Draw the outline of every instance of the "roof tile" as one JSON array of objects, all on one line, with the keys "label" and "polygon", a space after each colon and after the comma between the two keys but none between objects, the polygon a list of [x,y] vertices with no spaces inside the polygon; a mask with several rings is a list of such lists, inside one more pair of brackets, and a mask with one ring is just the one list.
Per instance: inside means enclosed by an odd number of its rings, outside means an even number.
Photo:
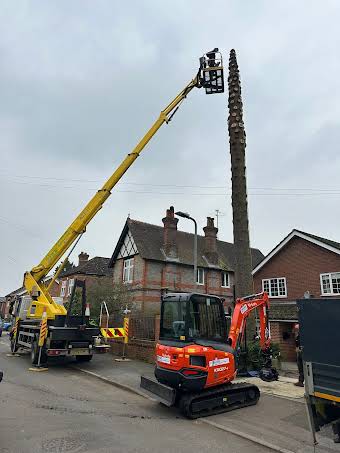
[{"label": "roof tile", "polygon": [[111,258],[99,257],[94,257],[86,262],[73,268],[68,271],[61,273],[59,277],[62,278],[68,276],[79,274],[89,275],[104,276],[112,276],[112,270],[108,266]]},{"label": "roof tile", "polygon": [[298,313],[297,306],[295,301],[291,302],[273,302],[271,301],[270,305],[269,316],[270,320],[275,320],[296,321],[298,318]]}]

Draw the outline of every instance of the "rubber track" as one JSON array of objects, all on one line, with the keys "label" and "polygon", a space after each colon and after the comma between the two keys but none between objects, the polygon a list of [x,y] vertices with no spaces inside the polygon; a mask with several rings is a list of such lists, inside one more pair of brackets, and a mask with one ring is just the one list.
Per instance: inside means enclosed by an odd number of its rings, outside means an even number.
[{"label": "rubber track", "polygon": [[[213,389],[204,390],[203,392],[182,394],[179,403],[179,407],[182,414],[186,417],[192,419],[213,415],[257,404],[260,396],[260,392],[257,386],[250,384],[241,383],[237,384],[232,384],[226,385]],[[250,390],[254,390],[256,395],[254,399],[249,399],[242,403],[239,402],[233,403],[229,406],[224,404],[211,410],[204,409],[202,412],[192,413],[192,403],[196,401],[201,401],[206,399],[218,397],[219,395],[228,396],[241,389],[244,390],[245,395]]]}]

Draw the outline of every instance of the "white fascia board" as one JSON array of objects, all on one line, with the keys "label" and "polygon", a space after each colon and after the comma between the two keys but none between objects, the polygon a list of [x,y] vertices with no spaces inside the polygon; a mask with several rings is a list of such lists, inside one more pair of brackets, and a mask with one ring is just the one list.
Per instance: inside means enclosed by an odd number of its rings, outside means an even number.
[{"label": "white fascia board", "polygon": [[340,255],[340,250],[334,247],[316,239],[308,236],[298,231],[294,230],[270,252],[253,270],[252,273],[253,276],[257,272],[274,256],[294,237],[299,237],[307,241],[319,246],[336,254]]}]

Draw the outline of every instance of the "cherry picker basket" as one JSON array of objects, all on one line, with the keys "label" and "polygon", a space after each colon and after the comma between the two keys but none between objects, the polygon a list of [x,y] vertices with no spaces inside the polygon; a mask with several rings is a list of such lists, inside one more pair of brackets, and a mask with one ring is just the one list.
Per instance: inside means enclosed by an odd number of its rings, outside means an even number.
[{"label": "cherry picker basket", "polygon": [[199,79],[200,85],[204,87],[207,94],[224,93],[223,63],[222,56],[217,47],[211,51],[206,53],[200,58],[200,62]]}]

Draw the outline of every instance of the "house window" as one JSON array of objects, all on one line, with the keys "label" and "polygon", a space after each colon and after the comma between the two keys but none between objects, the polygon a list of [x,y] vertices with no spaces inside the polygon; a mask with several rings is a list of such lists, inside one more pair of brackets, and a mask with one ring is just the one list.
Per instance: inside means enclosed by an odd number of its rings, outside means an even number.
[{"label": "house window", "polygon": [[70,296],[72,292],[72,290],[74,286],[74,279],[70,279],[68,285],[68,289],[67,296]]},{"label": "house window", "polygon": [[338,273],[332,273],[322,274],[320,275],[321,285],[321,289],[322,295],[336,295],[340,294],[340,272],[336,272]]},{"label": "house window", "polygon": [[132,283],[133,279],[133,274],[134,258],[129,258],[131,259],[126,259],[124,260],[123,271],[123,282],[126,283]]},{"label": "house window", "polygon": [[262,287],[263,291],[267,292],[269,296],[269,297],[273,298],[278,297],[276,298],[283,297],[287,297],[286,279],[287,278],[284,277],[280,278],[262,279]]},{"label": "house window", "polygon": [[197,271],[197,276],[196,283],[199,285],[204,285],[204,269],[202,268],[198,268]]},{"label": "house window", "polygon": [[60,296],[63,297],[65,296],[66,284],[66,280],[63,280],[62,282]]},{"label": "house window", "polygon": [[221,287],[229,288],[230,287],[229,278],[229,273],[227,272],[222,272],[221,275]]}]

